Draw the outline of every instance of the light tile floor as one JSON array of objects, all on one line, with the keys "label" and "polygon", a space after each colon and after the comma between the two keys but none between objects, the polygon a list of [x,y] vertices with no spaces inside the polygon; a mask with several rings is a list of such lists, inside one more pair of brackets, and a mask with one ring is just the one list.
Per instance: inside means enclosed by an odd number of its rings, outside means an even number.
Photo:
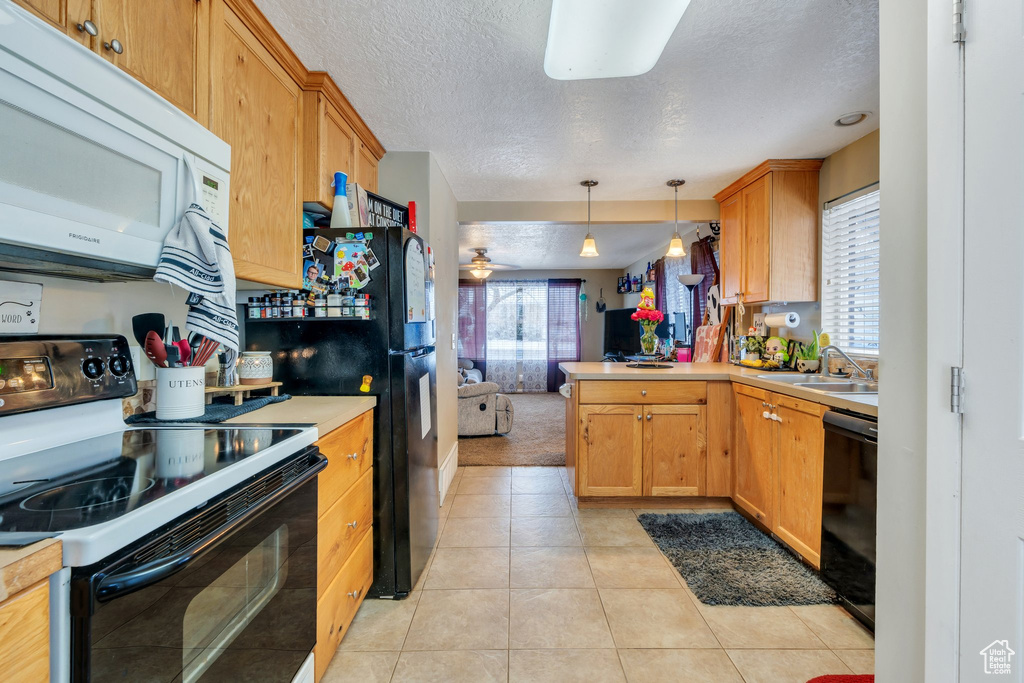
[{"label": "light tile floor", "polygon": [[405,601],[365,600],[322,681],[326,682],[523,682],[650,683],[686,681],[700,683],[800,683],[827,673],[873,673],[874,645],[872,636],[839,607],[714,607],[701,604],[644,531],[635,517],[646,510],[578,510],[563,467],[471,467],[459,469],[441,511],[439,542],[418,585]]}]

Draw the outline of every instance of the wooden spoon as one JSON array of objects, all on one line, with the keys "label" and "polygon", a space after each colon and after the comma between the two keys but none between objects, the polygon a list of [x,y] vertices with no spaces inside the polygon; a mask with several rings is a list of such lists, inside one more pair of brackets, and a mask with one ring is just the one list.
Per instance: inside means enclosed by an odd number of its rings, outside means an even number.
[{"label": "wooden spoon", "polygon": [[166,348],[162,339],[156,331],[152,330],[147,333],[145,340],[144,350],[148,358],[153,362],[156,367],[161,368],[166,367],[167,355]]}]

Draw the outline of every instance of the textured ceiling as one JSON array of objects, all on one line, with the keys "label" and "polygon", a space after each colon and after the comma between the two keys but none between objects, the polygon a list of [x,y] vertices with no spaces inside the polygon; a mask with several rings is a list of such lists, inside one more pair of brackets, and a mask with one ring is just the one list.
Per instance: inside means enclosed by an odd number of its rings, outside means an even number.
[{"label": "textured ceiling", "polygon": [[[667,249],[673,230],[672,223],[592,225],[591,229],[597,243],[599,257],[583,258],[578,255],[587,231],[586,224],[559,224],[489,223],[485,224],[461,224],[459,228],[459,259],[461,264],[467,264],[474,255],[473,248],[487,247],[487,255],[496,264],[510,265],[525,269],[621,269],[659,249]],[[679,227],[687,250],[693,239],[686,234],[696,231],[697,224],[680,222]]]},{"label": "textured ceiling", "polygon": [[[639,77],[580,81],[554,81],[542,71],[551,0],[255,0],[309,69],[328,70],[388,150],[432,150],[459,200],[580,200],[579,179],[597,177],[602,200],[666,199],[665,179],[678,176],[688,180],[679,198],[707,198],[765,158],[823,157],[878,127],[878,0],[792,0],[782,3],[759,0],[693,0],[654,69]],[[831,123],[840,115],[857,109],[876,113],[863,124],[841,130]]]}]

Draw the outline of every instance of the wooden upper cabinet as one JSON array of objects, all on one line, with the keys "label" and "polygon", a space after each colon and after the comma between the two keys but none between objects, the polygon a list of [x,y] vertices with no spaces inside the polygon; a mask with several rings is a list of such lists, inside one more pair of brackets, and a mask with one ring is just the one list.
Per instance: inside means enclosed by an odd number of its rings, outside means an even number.
[{"label": "wooden upper cabinet", "polygon": [[828,408],[817,404],[772,393],[772,399],[778,419],[778,476],[779,484],[773,531],[786,543],[817,568],[820,561],[821,521],[823,482],[824,431],[822,417]]},{"label": "wooden upper cabinet", "polygon": [[344,120],[334,105],[329,102],[324,94],[314,91],[305,91],[303,95],[303,125],[305,150],[303,170],[303,201],[316,203],[328,209],[333,210],[335,188],[331,186],[335,172],[343,172],[354,182],[355,156],[358,141],[350,126]]},{"label": "wooden upper cabinet", "polygon": [[747,303],[787,301],[813,301],[817,299],[818,279],[819,209],[817,202],[820,160],[767,160],[715,196],[721,207],[722,241],[722,294],[724,302],[735,303],[741,299]]},{"label": "wooden upper cabinet", "polygon": [[579,443],[577,467],[577,476],[579,483],[578,496],[642,496],[642,475],[643,451],[641,407],[636,405],[579,405]]},{"label": "wooden upper cabinet", "polygon": [[737,420],[735,432],[734,491],[733,497],[736,503],[770,529],[772,524],[773,497],[776,483],[776,468],[774,460],[774,422],[764,416],[768,409],[770,394],[762,390],[742,385],[734,385]]},{"label": "wooden upper cabinet", "polygon": [[90,22],[96,26],[98,22],[98,13],[93,6],[92,0],[13,0],[14,3],[26,9],[91,50],[97,50],[100,45],[98,37],[93,37],[86,29],[86,21]]},{"label": "wooden upper cabinet", "polygon": [[205,124],[208,116],[209,78],[209,38],[210,0],[161,0],[157,2],[139,2],[135,0],[93,0],[97,10],[98,52],[113,63],[149,87],[194,118]]},{"label": "wooden upper cabinet", "polygon": [[[229,239],[237,278],[293,289],[300,287],[302,207],[300,183],[302,148],[300,137],[301,83],[304,79],[303,67],[258,11],[246,2],[222,0],[213,6],[212,37],[210,129],[232,146]],[[235,10],[246,11],[244,19]]]},{"label": "wooden upper cabinet", "polygon": [[706,429],[706,407],[696,405],[652,405],[644,407],[643,449],[644,453],[643,471],[644,475],[643,496],[705,496],[707,450]]},{"label": "wooden upper cabinet", "polygon": [[356,182],[369,191],[376,193],[378,189],[378,158],[374,156],[373,152],[364,144],[360,143],[358,151],[356,165]]},{"label": "wooden upper cabinet", "polygon": [[321,205],[329,209],[333,208],[334,189],[331,184],[335,172],[346,172],[349,182],[354,182],[372,192],[377,192],[377,172],[378,162],[385,150],[327,72],[314,71],[309,73],[303,85],[304,93],[303,133],[305,150],[305,160],[303,174],[303,200]]},{"label": "wooden upper cabinet", "polygon": [[741,192],[737,192],[722,201],[720,207],[720,218],[721,234],[720,257],[721,295],[724,302],[736,303],[738,295],[742,294],[743,282],[742,274],[744,253],[743,246],[742,201],[743,197]]}]

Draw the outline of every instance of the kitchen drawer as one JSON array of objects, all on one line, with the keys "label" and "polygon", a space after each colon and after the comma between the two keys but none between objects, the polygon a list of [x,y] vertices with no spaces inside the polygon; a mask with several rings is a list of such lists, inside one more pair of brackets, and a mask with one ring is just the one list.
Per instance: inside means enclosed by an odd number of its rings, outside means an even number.
[{"label": "kitchen drawer", "polygon": [[328,466],[320,473],[318,481],[318,515],[322,516],[372,465],[373,453],[373,411],[370,410],[321,438],[316,444],[328,459]]},{"label": "kitchen drawer", "polygon": [[16,682],[35,683],[49,680],[49,580],[44,580],[0,604],[0,680],[12,683]]},{"label": "kitchen drawer", "polygon": [[372,582],[373,567],[372,562],[372,533],[366,533],[358,543],[354,552],[328,587],[325,593],[317,602],[317,639],[315,651],[316,680],[320,679],[330,663],[333,656]]},{"label": "kitchen drawer", "polygon": [[322,595],[345,562],[351,555],[354,548],[365,533],[369,530],[372,523],[372,495],[373,473],[372,467],[331,507],[319,518],[317,536],[318,570],[318,596]]},{"label": "kitchen drawer", "polygon": [[707,394],[706,381],[683,381],[661,380],[650,381],[582,380],[577,383],[580,404],[705,404]]}]

